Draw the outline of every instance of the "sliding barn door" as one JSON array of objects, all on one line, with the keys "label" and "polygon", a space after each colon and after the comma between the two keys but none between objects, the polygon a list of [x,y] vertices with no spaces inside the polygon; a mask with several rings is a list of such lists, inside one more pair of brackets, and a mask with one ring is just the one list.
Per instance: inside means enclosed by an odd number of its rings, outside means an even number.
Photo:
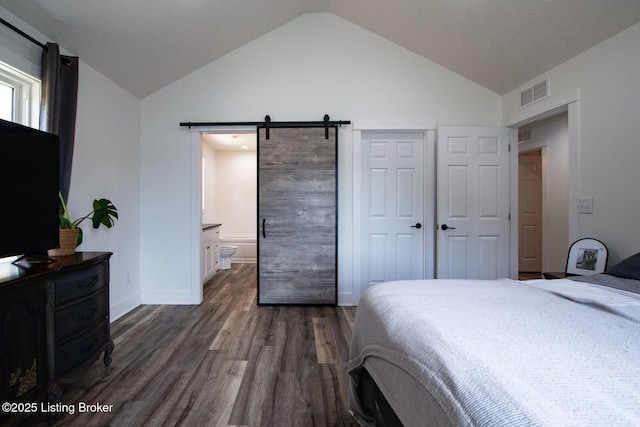
[{"label": "sliding barn door", "polygon": [[325,135],[325,128],[272,128],[268,130],[260,128],[258,134],[258,304],[285,304],[336,305],[337,299],[337,128],[333,127]]}]

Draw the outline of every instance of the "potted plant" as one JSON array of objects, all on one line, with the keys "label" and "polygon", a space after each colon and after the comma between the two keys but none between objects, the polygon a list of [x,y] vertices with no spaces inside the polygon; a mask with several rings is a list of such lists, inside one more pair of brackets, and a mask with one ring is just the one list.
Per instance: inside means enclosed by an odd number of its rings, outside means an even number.
[{"label": "potted plant", "polygon": [[93,209],[86,215],[75,220],[71,220],[67,206],[61,193],[59,193],[59,197],[61,205],[60,216],[60,247],[48,251],[48,256],[59,256],[72,255],[75,251],[76,247],[82,243],[83,237],[82,229],[78,226],[86,219],[91,219],[93,228],[96,229],[102,225],[108,228],[112,227],[118,217],[117,209],[113,203],[107,199],[95,199],[93,202]]}]

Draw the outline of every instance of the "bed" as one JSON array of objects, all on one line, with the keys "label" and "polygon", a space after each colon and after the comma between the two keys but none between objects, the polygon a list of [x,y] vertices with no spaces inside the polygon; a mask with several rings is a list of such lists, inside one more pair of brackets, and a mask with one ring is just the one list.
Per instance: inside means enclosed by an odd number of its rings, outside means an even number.
[{"label": "bed", "polygon": [[462,425],[495,426],[533,425],[584,426],[640,425],[640,252],[603,274],[555,280],[430,280],[389,282],[371,287],[362,296],[357,310],[348,365],[350,376],[349,402],[352,414],[362,426],[458,426]]}]

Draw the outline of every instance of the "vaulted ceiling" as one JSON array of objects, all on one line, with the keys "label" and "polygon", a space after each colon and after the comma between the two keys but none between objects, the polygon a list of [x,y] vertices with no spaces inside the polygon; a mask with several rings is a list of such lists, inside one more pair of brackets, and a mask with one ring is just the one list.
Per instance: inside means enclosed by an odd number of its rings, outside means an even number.
[{"label": "vaulted ceiling", "polygon": [[314,12],[329,12],[380,35],[499,94],[503,94],[640,21],[640,0],[102,0],[0,0],[2,6],[124,88],[141,98],[305,13]]}]

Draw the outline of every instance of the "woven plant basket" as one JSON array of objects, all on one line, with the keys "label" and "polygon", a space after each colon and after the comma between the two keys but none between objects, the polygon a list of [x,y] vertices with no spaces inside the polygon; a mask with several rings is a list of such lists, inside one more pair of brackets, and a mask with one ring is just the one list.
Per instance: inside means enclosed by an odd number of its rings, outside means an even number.
[{"label": "woven plant basket", "polygon": [[59,229],[60,237],[60,247],[55,249],[48,249],[48,256],[64,256],[73,255],[76,249],[79,231],[78,229]]}]

